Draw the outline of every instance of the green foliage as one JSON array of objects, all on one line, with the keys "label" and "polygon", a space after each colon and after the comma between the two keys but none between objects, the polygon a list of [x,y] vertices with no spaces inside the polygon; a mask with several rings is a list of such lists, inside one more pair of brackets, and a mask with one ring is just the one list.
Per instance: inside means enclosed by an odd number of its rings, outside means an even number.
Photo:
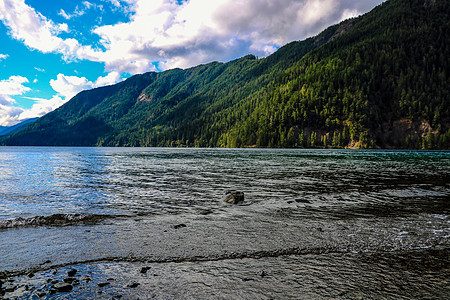
[{"label": "green foliage", "polygon": [[202,147],[304,147],[363,148],[382,147],[440,149],[450,149],[450,94],[449,63],[450,53],[449,22],[449,2],[441,0],[430,6],[424,5],[424,0],[389,0],[362,17],[345,21],[329,28],[316,37],[288,44],[267,58],[259,59],[251,55],[224,64],[216,62],[184,70],[176,69],[163,72],[138,75],[116,85],[80,93],[61,108],[43,117],[22,131],[4,140],[3,144],[18,145],[64,145]]}]

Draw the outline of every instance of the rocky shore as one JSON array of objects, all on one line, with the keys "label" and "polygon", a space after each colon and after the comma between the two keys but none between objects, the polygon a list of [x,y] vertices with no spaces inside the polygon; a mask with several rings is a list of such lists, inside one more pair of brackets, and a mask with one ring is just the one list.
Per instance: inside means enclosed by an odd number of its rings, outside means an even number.
[{"label": "rocky shore", "polygon": [[448,280],[450,276],[450,249],[446,248],[438,250],[425,250],[377,253],[336,253],[296,255],[287,255],[253,258],[234,258],[212,261],[146,262],[120,261],[110,260],[61,266],[52,266],[50,261],[39,270],[29,270],[17,272],[0,272],[0,299],[170,299],[381,299],[443,299],[450,294],[450,286]]}]

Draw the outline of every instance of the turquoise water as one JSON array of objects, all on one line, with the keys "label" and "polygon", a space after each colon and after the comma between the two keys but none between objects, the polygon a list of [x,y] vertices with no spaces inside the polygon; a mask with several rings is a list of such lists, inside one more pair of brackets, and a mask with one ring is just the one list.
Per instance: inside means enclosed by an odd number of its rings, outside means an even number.
[{"label": "turquoise water", "polygon": [[[0,147],[0,270],[21,270],[50,261],[54,264],[63,264],[111,259],[126,261],[176,262],[181,260],[215,262],[268,257],[249,263],[254,269],[280,259],[272,268],[286,268],[294,258],[305,256],[312,271],[311,276],[330,278],[329,272],[338,265],[340,258],[355,255],[380,255],[380,261],[393,260],[402,253],[429,253],[434,250],[448,253],[450,230],[450,151],[433,151],[240,149],[90,148]],[[245,202],[240,205],[228,205],[222,201],[223,194],[231,188],[245,193]],[[378,278],[383,285],[382,267],[374,265],[371,278]],[[361,261],[348,260],[347,268],[358,271]],[[230,271],[230,265],[221,265],[223,275]],[[271,286],[265,286],[266,293],[270,294]]]}]

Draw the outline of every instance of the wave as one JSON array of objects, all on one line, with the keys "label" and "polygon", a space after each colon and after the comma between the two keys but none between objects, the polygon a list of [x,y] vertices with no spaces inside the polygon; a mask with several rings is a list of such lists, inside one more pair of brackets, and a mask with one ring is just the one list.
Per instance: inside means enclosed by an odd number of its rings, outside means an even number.
[{"label": "wave", "polygon": [[114,217],[111,215],[85,214],[55,214],[47,216],[36,216],[28,218],[19,218],[4,220],[0,220],[0,229],[21,228],[28,227],[51,226],[59,226],[82,225],[92,225],[104,220],[105,219]]}]

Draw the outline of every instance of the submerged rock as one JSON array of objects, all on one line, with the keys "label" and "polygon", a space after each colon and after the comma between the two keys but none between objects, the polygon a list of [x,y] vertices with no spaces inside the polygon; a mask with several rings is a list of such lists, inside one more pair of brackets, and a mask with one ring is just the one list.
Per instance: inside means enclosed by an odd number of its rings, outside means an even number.
[{"label": "submerged rock", "polygon": [[126,286],[129,288],[135,288],[139,286],[140,284],[137,282],[131,282]]},{"label": "submerged rock", "polygon": [[142,267],[140,271],[140,273],[144,274],[148,273],[146,272],[152,268],[150,267]]},{"label": "submerged rock", "polygon": [[179,225],[175,225],[174,228],[174,229],[178,229],[187,227],[187,225],[185,224],[177,224]]},{"label": "submerged rock", "polygon": [[58,292],[70,292],[73,288],[73,286],[71,284],[63,282],[61,282],[56,284],[52,287]]},{"label": "submerged rock", "polygon": [[67,272],[67,273],[69,277],[71,277],[76,276],[74,275],[78,272],[77,271],[76,269],[72,269]]},{"label": "submerged rock", "polygon": [[99,288],[100,287],[104,287],[110,285],[110,282],[102,282],[97,284]]},{"label": "submerged rock", "polygon": [[230,204],[238,204],[244,201],[244,193],[239,191],[231,190],[226,192],[223,198],[223,201]]}]

